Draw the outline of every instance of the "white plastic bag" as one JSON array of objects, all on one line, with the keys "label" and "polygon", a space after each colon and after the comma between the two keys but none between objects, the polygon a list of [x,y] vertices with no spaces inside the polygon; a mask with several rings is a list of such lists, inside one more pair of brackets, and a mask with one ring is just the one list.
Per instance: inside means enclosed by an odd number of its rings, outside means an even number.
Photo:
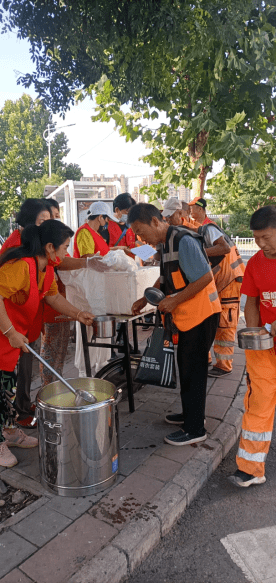
[{"label": "white plastic bag", "polygon": [[115,251],[110,251],[103,257],[101,262],[111,269],[115,271],[125,271],[130,272],[135,271],[139,268],[134,259],[125,254],[124,250],[117,250]]}]

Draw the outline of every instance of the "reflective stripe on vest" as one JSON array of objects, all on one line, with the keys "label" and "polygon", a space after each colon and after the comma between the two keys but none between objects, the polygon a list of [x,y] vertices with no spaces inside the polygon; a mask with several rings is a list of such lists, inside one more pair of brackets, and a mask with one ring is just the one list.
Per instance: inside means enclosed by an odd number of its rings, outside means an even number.
[{"label": "reflective stripe on vest", "polygon": [[267,441],[271,441],[272,437],[272,432],[269,431],[260,433],[256,432],[254,432],[242,429],[242,437],[247,440],[252,441],[260,442]]},{"label": "reflective stripe on vest", "polygon": [[255,462],[260,462],[258,463],[265,462],[265,461],[267,457],[267,454],[262,452],[254,453],[249,453],[243,449],[239,448],[237,453],[237,457],[239,457],[248,461]]},{"label": "reflective stripe on vest", "polygon": [[[185,289],[189,282],[184,272],[181,270],[178,259],[178,254],[179,242],[183,236],[188,236],[199,239],[202,243],[202,238],[197,234],[180,227],[169,227],[165,245],[162,251],[160,270],[161,276],[160,282],[162,282],[161,288],[166,296],[175,294]],[[221,308],[214,280],[212,277],[212,281],[193,297],[178,305],[172,312],[173,322],[180,331],[186,331],[197,326],[213,314],[221,312]],[[203,249],[202,254],[206,257]]]},{"label": "reflective stripe on vest", "polygon": [[229,341],[217,340],[216,338],[215,343],[216,345],[224,347],[233,347],[235,345],[234,341]]}]

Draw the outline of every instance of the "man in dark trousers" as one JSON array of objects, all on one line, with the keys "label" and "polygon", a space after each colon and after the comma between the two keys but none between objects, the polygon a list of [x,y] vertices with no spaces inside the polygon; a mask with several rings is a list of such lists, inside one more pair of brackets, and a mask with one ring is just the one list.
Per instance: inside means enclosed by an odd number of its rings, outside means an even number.
[{"label": "man in dark trousers", "polygon": [[[171,226],[163,220],[160,212],[153,205],[141,203],[132,207],[129,212],[128,220],[135,234],[140,236],[142,240],[154,246],[161,243],[160,277],[154,285],[165,293],[165,299],[161,301],[158,307],[161,312],[171,314],[173,322],[179,331],[178,353],[177,357],[180,377],[182,405],[183,410],[179,415],[166,415],[166,421],[171,424],[180,426],[179,430],[169,435],[164,439],[167,443],[179,446],[202,441],[206,439],[206,433],[204,427],[206,392],[208,365],[208,353],[214,338],[221,308],[212,272],[203,248],[202,239],[198,234],[183,227]],[[139,314],[141,310],[147,303],[144,297],[135,302],[132,309],[134,314]]]}]

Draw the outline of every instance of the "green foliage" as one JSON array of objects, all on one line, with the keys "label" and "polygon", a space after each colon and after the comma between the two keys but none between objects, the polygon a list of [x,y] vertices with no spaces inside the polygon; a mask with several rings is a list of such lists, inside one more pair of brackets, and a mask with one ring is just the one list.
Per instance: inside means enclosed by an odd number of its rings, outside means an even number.
[{"label": "green foliage", "polygon": [[[24,93],[21,98],[15,101],[7,100],[0,112],[0,215],[5,219],[13,214],[19,207],[27,196],[42,196],[43,188],[40,195],[35,193],[40,191],[45,182],[44,178],[48,171],[48,148],[42,134],[51,120],[51,114],[40,100],[34,100]],[[52,170],[55,175],[54,181],[60,184],[66,179],[66,173],[72,173],[75,169],[77,174],[79,166],[71,164],[67,166],[62,159],[69,153],[68,140],[63,132],[55,135],[51,145],[51,154]],[[46,182],[51,183],[48,178]],[[42,180],[41,186],[38,184]]]},{"label": "green foliage", "polygon": [[[256,0],[179,0],[70,0],[64,2],[53,0],[22,1],[18,0],[5,0],[4,7],[9,10],[7,18],[2,14],[3,30],[18,30],[18,37],[29,39],[36,72],[24,76],[19,80],[27,87],[32,83],[48,105],[54,110],[64,111],[73,98],[81,99],[96,90],[98,107],[96,119],[106,121],[113,119],[121,135],[132,141],[140,136],[151,152],[143,159],[158,169],[155,175],[161,184],[152,187],[156,196],[166,196],[167,183],[189,185],[203,170],[211,167],[213,161],[224,158],[227,168],[239,163],[245,172],[260,172],[262,168],[262,157],[255,147],[260,140],[275,150],[274,134],[276,101],[275,93],[276,77],[276,3],[266,3]],[[155,120],[157,129],[148,128],[148,120]],[[129,114],[121,106],[127,103],[132,107]]]},{"label": "green foliage", "polygon": [[46,185],[54,185],[59,186],[62,184],[63,180],[60,175],[54,174],[50,177],[45,173],[41,178],[30,181],[26,187],[25,194],[25,198],[39,198],[43,197],[44,189]]},{"label": "green foliage", "polygon": [[83,174],[79,165],[75,163],[72,163],[64,165],[64,170],[63,168],[62,174],[64,178],[64,180],[69,180],[80,181],[80,180],[83,175]]},{"label": "green foliage", "polygon": [[273,172],[274,160],[264,156],[264,152],[262,152],[263,165],[262,170],[249,172],[245,173],[239,164],[231,168],[226,168],[219,174],[215,176],[212,180],[208,181],[208,192],[212,194],[212,199],[209,206],[213,213],[223,214],[239,212],[244,212],[251,214],[261,206],[276,204],[276,185]]},{"label": "green foliage", "polygon": [[231,215],[229,222],[227,226],[226,231],[230,236],[248,237],[252,238],[252,232],[249,227],[250,219],[252,213],[248,213],[245,211],[240,212],[236,212]]}]

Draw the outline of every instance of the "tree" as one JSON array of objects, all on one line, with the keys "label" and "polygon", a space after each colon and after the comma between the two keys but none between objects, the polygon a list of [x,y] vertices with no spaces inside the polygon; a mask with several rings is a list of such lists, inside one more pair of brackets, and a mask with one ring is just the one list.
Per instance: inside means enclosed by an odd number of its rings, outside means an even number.
[{"label": "tree", "polygon": [[[20,79],[28,87],[32,82],[43,98],[53,109],[64,111],[79,89],[79,98],[96,90],[99,109],[97,119],[108,121],[112,118],[120,132],[129,141],[141,136],[152,152],[144,159],[158,169],[155,176],[160,183],[151,187],[158,196],[166,196],[167,183],[190,185],[191,180],[198,178],[199,193],[203,194],[206,174],[213,161],[224,157],[226,166],[239,163],[245,172],[252,170],[261,171],[261,158],[254,145],[261,140],[274,149],[276,56],[275,36],[276,10],[274,4],[253,0],[196,0],[191,3],[185,0],[89,0],[85,3],[81,0],[24,2],[8,0],[3,5],[9,10],[8,21],[2,16],[4,30],[18,28],[20,38],[29,38],[36,71]],[[160,119],[160,112],[165,112],[168,120],[153,131],[147,127],[148,120]],[[126,114],[121,106],[129,101],[132,111]]]},{"label": "tree", "polygon": [[62,174],[65,180],[70,180],[79,181],[83,175],[83,174],[79,165],[75,163],[72,163],[64,165],[64,170],[63,168]]},{"label": "tree", "polygon": [[62,184],[63,180],[59,174],[54,174],[50,177],[45,173],[40,179],[34,179],[26,185],[25,196],[27,198],[39,198],[43,197],[44,189],[46,185],[53,185],[58,186]]},{"label": "tree", "polygon": [[[16,210],[27,196],[37,196],[28,192],[28,187],[33,181],[38,182],[48,173],[48,148],[43,136],[43,132],[51,121],[51,114],[40,99],[34,100],[24,93],[21,98],[15,101],[7,100],[0,112],[0,215],[7,219]],[[66,173],[72,174],[72,165],[79,176],[79,166],[64,163],[63,158],[69,153],[68,142],[66,135],[62,132],[56,134],[51,144],[51,157],[53,173],[57,175],[58,185],[66,179]]]}]

